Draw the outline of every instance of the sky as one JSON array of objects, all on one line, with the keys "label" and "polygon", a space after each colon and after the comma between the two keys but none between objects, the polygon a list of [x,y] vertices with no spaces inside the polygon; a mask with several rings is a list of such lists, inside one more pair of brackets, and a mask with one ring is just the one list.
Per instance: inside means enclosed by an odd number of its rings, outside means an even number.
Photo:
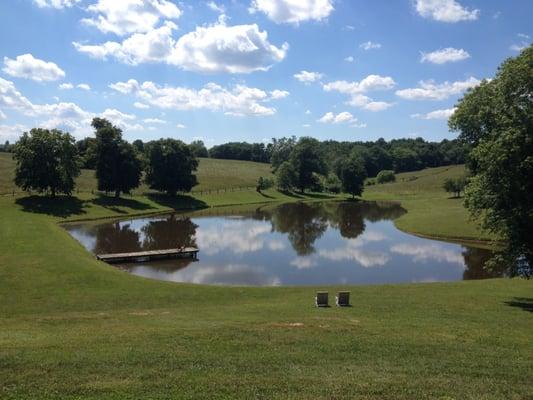
[{"label": "sky", "polygon": [[0,3],[0,143],[16,140],[24,132],[34,127],[57,128],[69,132],[78,139],[94,134],[89,122],[96,116],[105,117],[123,129],[125,139],[146,141],[169,137],[189,142],[202,139],[208,147],[231,141],[266,142],[274,137],[299,136],[352,141],[420,137],[434,142],[458,136],[447,129],[447,120],[464,91],[493,76],[502,60],[516,55],[533,41],[533,0],[229,0],[225,1],[127,0],[5,0]]}]

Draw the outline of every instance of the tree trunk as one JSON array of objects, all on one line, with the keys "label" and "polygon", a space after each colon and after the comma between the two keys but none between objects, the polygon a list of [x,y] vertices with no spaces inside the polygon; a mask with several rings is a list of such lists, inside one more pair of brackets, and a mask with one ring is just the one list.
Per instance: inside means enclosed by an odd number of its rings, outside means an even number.
[{"label": "tree trunk", "polygon": [[115,192],[115,196],[113,196],[117,199],[120,198],[120,194],[121,192],[118,188]]},{"label": "tree trunk", "polygon": [[55,198],[56,194],[55,188],[51,188],[51,197],[54,198]]}]

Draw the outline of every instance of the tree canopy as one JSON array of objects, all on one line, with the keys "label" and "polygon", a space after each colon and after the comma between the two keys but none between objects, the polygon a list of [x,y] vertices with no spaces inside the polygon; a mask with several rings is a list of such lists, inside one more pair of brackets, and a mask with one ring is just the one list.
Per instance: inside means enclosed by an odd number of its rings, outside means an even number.
[{"label": "tree canopy", "polygon": [[485,81],[469,92],[460,100],[456,110],[448,122],[452,130],[460,132],[460,138],[473,147],[470,157],[469,166],[473,176],[465,192],[465,204],[473,215],[482,216],[483,227],[497,234],[505,240],[506,249],[498,256],[508,261],[510,275],[521,274],[529,276],[533,273],[533,203],[531,196],[533,190],[533,46],[529,46],[517,57],[506,60],[499,68],[495,78],[490,81]]},{"label": "tree canopy", "polygon": [[34,190],[40,193],[47,192],[54,196],[58,193],[72,194],[75,184],[75,179],[80,172],[76,147],[72,136],[59,130],[53,130],[34,128],[29,133],[25,132],[14,147],[14,158],[16,162],[15,177],[15,184],[25,190]]},{"label": "tree canopy", "polygon": [[364,187],[364,182],[367,175],[363,160],[356,152],[340,164],[338,174],[342,184],[343,192],[351,194],[353,198],[362,194]]},{"label": "tree canopy", "polygon": [[289,162],[293,169],[294,173],[294,180],[293,184],[302,192],[309,188],[313,187],[316,183],[316,178],[315,174],[325,174],[327,171],[327,167],[320,151],[320,146],[318,140],[307,137],[303,137],[297,143],[290,154]]}]

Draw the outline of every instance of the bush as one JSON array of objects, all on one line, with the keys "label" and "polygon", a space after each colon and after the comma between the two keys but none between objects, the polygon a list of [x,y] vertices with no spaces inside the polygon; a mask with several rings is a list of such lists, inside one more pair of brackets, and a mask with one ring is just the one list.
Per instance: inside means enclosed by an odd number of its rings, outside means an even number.
[{"label": "bush", "polygon": [[336,194],[341,192],[342,188],[342,183],[338,177],[334,174],[329,174],[324,180],[324,186],[325,190],[331,193],[335,193]]},{"label": "bush", "polygon": [[378,173],[378,174],[376,178],[377,183],[384,184],[382,183],[396,182],[396,178],[393,170],[383,170]]}]

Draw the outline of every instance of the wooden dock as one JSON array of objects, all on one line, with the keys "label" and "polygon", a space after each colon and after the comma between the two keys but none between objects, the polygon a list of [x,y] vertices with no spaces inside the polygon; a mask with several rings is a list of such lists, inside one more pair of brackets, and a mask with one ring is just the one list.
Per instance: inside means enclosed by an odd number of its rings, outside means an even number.
[{"label": "wooden dock", "polygon": [[187,247],[183,248],[168,249],[126,253],[100,254],[96,255],[97,259],[111,264],[123,262],[145,262],[153,260],[158,260],[172,258],[181,258],[190,257],[194,260],[197,260],[198,249],[194,247]]}]

